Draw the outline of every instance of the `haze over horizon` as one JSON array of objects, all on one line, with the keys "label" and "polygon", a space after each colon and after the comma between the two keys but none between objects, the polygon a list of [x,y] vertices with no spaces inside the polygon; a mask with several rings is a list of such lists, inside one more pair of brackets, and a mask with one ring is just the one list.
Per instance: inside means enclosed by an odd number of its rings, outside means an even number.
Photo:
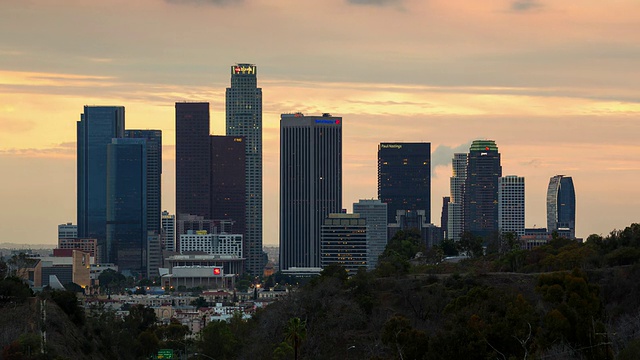
[{"label": "haze over horizon", "polygon": [[0,243],[56,244],[58,223],[76,222],[76,124],[85,105],[125,105],[127,129],[162,129],[164,142],[163,209],[175,210],[175,101],[210,101],[212,133],[225,134],[224,93],[229,84],[231,64],[252,63],[258,66],[258,86],[263,89],[264,245],[278,245],[279,114],[300,111],[309,115],[327,112],[343,118],[343,206],[349,210],[360,198],[377,198],[377,146],[380,142],[423,141],[432,143],[432,223],[439,224],[443,196],[448,196],[452,153],[465,152],[473,139],[495,139],[502,157],[503,174],[526,177],[526,227],[546,227],[545,199],[549,178],[560,173],[574,178],[577,202],[576,236],[584,238],[593,233],[604,235],[640,221],[640,142],[640,87],[640,45],[638,38],[640,4],[636,1],[499,0],[484,2],[454,0],[332,0],[312,2],[287,0],[157,0],[88,2],[77,0],[4,0],[0,6],[0,167],[4,170],[0,179]]}]

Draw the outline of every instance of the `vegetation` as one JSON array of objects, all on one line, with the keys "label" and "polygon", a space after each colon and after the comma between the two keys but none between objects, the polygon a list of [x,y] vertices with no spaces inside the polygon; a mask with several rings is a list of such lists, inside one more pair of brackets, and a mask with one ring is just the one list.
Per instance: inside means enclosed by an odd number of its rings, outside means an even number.
[{"label": "vegetation", "polygon": [[[0,262],[0,272],[5,271],[0,284],[0,306],[3,312],[1,339],[12,339],[3,345],[2,359],[147,359],[162,348],[176,349],[176,353],[202,354],[202,358],[231,359],[313,359],[317,358],[382,359],[635,359],[640,348],[640,224],[633,224],[623,230],[612,231],[607,237],[592,235],[583,243],[556,237],[548,244],[532,250],[521,249],[516,237],[509,234],[482,240],[467,234],[459,243],[444,242],[436,249],[424,249],[416,233],[411,231],[397,233],[381,257],[376,271],[368,272],[363,269],[350,278],[341,266],[328,266],[321,274],[245,321],[238,312],[229,322],[211,321],[193,341],[187,328],[174,321],[164,325],[158,324],[153,309],[132,305],[124,319],[102,307],[85,312],[79,307],[75,292],[46,291],[34,298],[30,290]],[[42,305],[47,307],[46,329],[52,340],[41,350],[39,310]],[[115,291],[128,280],[106,272],[107,288]],[[280,274],[266,280],[280,286],[298,284],[299,279],[287,279]],[[458,251],[469,257],[455,264],[440,260],[446,256],[454,256]],[[197,298],[193,305],[206,306],[205,298]]]}]

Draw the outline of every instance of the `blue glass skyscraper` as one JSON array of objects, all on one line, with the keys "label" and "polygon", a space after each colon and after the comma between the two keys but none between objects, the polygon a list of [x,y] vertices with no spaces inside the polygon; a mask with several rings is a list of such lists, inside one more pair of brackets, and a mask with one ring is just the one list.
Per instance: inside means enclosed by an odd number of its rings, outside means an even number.
[{"label": "blue glass skyscraper", "polygon": [[107,145],[111,143],[112,139],[123,137],[125,124],[125,109],[121,106],[85,106],[81,119],[77,124],[77,213],[78,237],[85,238],[96,238],[98,242],[98,253],[102,254],[100,262],[105,262],[106,251],[107,165]]},{"label": "blue glass skyscraper", "polygon": [[161,230],[161,219],[162,215],[161,204],[161,186],[162,164],[162,130],[135,130],[127,129],[125,132],[125,138],[131,138],[146,139],[146,149],[147,159],[146,163],[147,173],[147,226],[148,230],[159,234]]},{"label": "blue glass skyscraper", "polygon": [[146,276],[147,261],[147,160],[146,139],[116,138],[107,147],[107,200],[106,231],[107,255],[108,261],[116,264],[121,272],[137,275]]},{"label": "blue glass skyscraper", "polygon": [[558,235],[573,239],[575,238],[576,199],[574,185],[571,177],[562,175],[557,175],[550,178],[547,194],[547,231],[550,233],[557,231]]}]

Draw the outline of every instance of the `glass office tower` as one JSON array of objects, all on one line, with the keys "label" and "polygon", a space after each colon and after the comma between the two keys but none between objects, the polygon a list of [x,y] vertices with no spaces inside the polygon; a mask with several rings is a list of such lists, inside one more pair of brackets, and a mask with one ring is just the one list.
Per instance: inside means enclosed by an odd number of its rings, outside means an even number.
[{"label": "glass office tower", "polygon": [[146,163],[147,173],[146,177],[147,179],[147,229],[160,235],[161,231],[161,220],[162,216],[161,203],[161,186],[162,164],[162,130],[131,130],[127,129],[125,132],[125,138],[137,138],[146,140],[146,149],[147,159]]},{"label": "glass office tower", "polygon": [[106,223],[107,241],[107,257],[109,262],[116,264],[122,273],[146,277],[147,266],[147,166],[146,139],[119,138],[114,140],[107,147],[107,211]]},{"label": "glass office tower", "polygon": [[558,235],[573,239],[575,238],[576,197],[572,176],[557,175],[550,178],[547,194],[547,229],[549,233],[557,231]]},{"label": "glass office tower", "polygon": [[431,222],[431,203],[430,199],[431,193],[431,168],[430,143],[424,142],[420,143],[380,143],[378,149],[378,198],[387,205],[387,223],[396,223],[397,210],[408,210],[412,211],[425,210],[425,222]]},{"label": "glass office tower", "polygon": [[178,221],[183,216],[188,214],[201,216],[207,219],[211,219],[210,208],[210,141],[209,137],[210,125],[209,103],[205,102],[175,102],[176,130],[176,213]]},{"label": "glass office tower", "polygon": [[501,158],[494,140],[475,140],[472,144],[468,155],[466,177],[463,197],[464,201],[464,230],[472,233],[477,236],[485,237],[498,232],[498,180],[502,175]]},{"label": "glass office tower", "polygon": [[[245,159],[246,155],[245,148],[245,142],[243,137],[223,136],[211,136],[211,189],[211,212],[213,220],[229,220],[233,221],[232,230],[233,234],[245,234],[246,230],[246,196]],[[243,258],[249,257],[247,246],[243,243]]]},{"label": "glass office tower", "polygon": [[245,170],[246,186],[246,224],[245,239],[247,259],[245,263],[247,271],[255,275],[261,275],[265,264],[265,257],[262,249],[263,235],[262,213],[263,209],[262,172],[262,89],[257,87],[257,67],[252,64],[236,64],[231,67],[231,86],[226,89],[226,136],[243,136],[245,140],[246,162]]},{"label": "glass office tower", "polygon": [[125,109],[121,106],[84,106],[84,112],[81,116],[81,120],[77,122],[77,214],[78,238],[95,238],[98,242],[98,252],[100,256],[99,262],[106,262],[106,219],[107,197],[107,147],[111,142],[113,138],[120,138],[124,136],[125,118]]},{"label": "glass office tower", "polygon": [[282,114],[280,122],[280,270],[286,270],[293,267],[316,268],[320,267],[320,244],[321,226],[330,213],[340,213],[342,209],[342,118],[325,114],[321,116],[305,116],[299,112],[295,114]]}]

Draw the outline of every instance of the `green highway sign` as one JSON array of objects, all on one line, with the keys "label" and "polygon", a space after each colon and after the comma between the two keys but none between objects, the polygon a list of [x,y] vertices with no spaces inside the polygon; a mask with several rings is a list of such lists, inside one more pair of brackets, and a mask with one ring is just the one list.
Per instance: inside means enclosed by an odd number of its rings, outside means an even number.
[{"label": "green highway sign", "polygon": [[160,349],[159,351],[158,349],[157,359],[173,359],[173,350],[171,349]]}]

